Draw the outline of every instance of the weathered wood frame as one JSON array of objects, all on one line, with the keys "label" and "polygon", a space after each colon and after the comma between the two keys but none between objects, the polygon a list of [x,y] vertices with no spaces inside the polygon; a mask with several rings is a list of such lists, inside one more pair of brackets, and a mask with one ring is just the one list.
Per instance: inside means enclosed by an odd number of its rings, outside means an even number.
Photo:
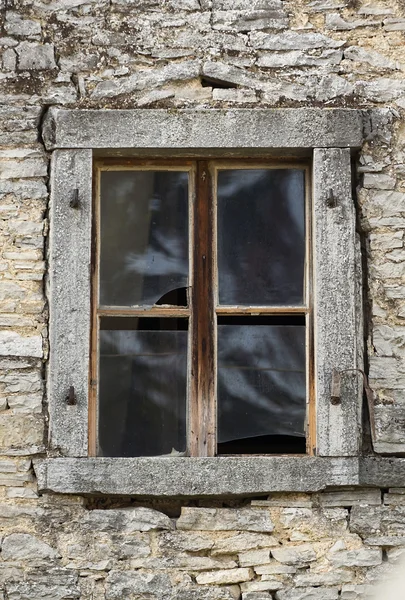
[{"label": "weathered wood frame", "polygon": [[[188,401],[187,456],[215,456],[217,452],[216,393],[216,316],[268,315],[266,316],[301,314],[306,320],[306,380],[307,384],[306,437],[308,454],[313,454],[316,447],[315,431],[314,394],[312,310],[312,239],[310,191],[310,172],[308,161],[290,162],[230,159],[226,160],[192,159],[163,160],[115,159],[96,159],[94,166],[92,281],[92,321],[89,402],[89,456],[99,456],[97,445],[98,417],[98,357],[100,318],[105,316],[187,318],[189,322]],[[189,279],[190,307],[167,306],[99,306],[99,277],[101,243],[100,226],[100,182],[101,172],[114,171],[181,171],[189,173]],[[300,168],[305,174],[305,226],[306,236],[303,304],[298,306],[221,306],[218,297],[218,279],[216,250],[217,172],[226,169],[287,169]]]},{"label": "weathered wood frame", "polygon": [[[314,341],[317,429],[317,454],[324,456],[358,456],[360,441],[361,406],[361,382],[356,370],[362,368],[361,323],[358,276],[358,244],[355,232],[354,206],[351,189],[350,153],[361,146],[369,124],[369,116],[357,110],[292,109],[192,110],[177,111],[155,110],[98,111],[50,109],[44,121],[43,136],[47,149],[52,150],[49,261],[50,355],[47,387],[50,418],[49,441],[53,453],[88,461],[90,472],[100,459],[88,459],[88,401],[90,342],[90,288],[93,150],[105,156],[123,154],[134,156],[203,156],[272,157],[286,155],[313,158],[314,318]],[[339,370],[342,380],[340,404],[331,404],[331,385],[332,369]],[[212,458],[212,469],[222,459]],[[278,458],[272,458],[267,464],[271,467]],[[256,458],[251,458],[254,472]]]}]

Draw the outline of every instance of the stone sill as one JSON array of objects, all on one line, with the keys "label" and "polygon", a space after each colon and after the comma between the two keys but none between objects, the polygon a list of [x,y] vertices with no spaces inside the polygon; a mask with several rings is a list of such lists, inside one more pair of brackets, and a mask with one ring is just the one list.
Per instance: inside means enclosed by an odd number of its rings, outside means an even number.
[{"label": "stone sill", "polygon": [[405,458],[381,458],[285,456],[244,456],[236,457],[196,458],[180,457],[126,458],[60,458],[38,459],[33,462],[38,481],[39,491],[67,494],[86,494],[125,495],[143,497],[219,497],[264,495],[273,492],[313,492],[339,486],[401,487],[405,486]]}]

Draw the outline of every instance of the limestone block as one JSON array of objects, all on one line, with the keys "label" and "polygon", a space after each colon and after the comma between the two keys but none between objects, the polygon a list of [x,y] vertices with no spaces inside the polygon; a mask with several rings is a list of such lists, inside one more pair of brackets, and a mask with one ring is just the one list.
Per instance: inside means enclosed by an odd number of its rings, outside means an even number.
[{"label": "limestone block", "polygon": [[237,569],[221,570],[210,572],[208,571],[197,575],[196,580],[199,585],[207,584],[215,584],[219,585],[226,584],[234,584],[251,580],[254,576],[254,571],[250,568],[235,568]]},{"label": "limestone block", "polygon": [[8,48],[3,52],[1,57],[2,59],[2,65],[4,70],[7,71],[15,71],[17,62],[17,55],[13,48]]},{"label": "limestone block", "polygon": [[191,556],[187,554],[179,553],[171,556],[153,557],[131,560],[130,563],[132,569],[136,569],[143,568],[151,570],[171,570],[176,569],[180,570],[203,571],[217,569],[233,569],[237,567],[237,563],[233,560],[226,558],[222,560],[204,556]]},{"label": "limestone block", "polygon": [[381,549],[373,549],[363,548],[358,550],[354,550],[342,551],[329,554],[328,558],[336,567],[354,567],[375,566],[381,564],[382,560],[382,556]]},{"label": "limestone block", "polygon": [[214,587],[216,586],[203,587],[199,586],[187,588],[176,587],[174,597],[178,600],[240,600],[240,591],[238,585],[228,586],[224,586]]},{"label": "limestone block", "polygon": [[253,592],[248,592],[242,593],[242,600],[271,600],[270,592],[262,591],[251,591]]},{"label": "limestone block", "polygon": [[0,381],[4,386],[4,393],[25,393],[36,392],[42,390],[42,380],[40,372],[28,372],[16,373],[12,372],[8,374],[0,376]]},{"label": "limestone block", "polygon": [[199,61],[184,61],[184,62],[170,64],[159,69],[157,68],[143,71],[142,73],[137,73],[128,77],[122,77],[115,80],[110,79],[100,82],[95,88],[91,95],[93,99],[102,98],[110,98],[119,95],[161,86],[174,81],[181,81],[194,79],[199,76],[200,70],[200,65]]},{"label": "limestone block", "polygon": [[383,190],[391,190],[395,188],[396,178],[395,178],[383,173],[367,173],[364,175],[363,186],[365,189],[369,188]]},{"label": "limestone block", "polygon": [[278,51],[293,50],[308,50],[318,48],[339,48],[344,45],[345,40],[335,40],[319,33],[300,33],[292,31],[288,31],[280,34],[266,34],[259,32],[251,34],[251,41],[253,48],[258,49]]},{"label": "limestone block", "polygon": [[338,50],[327,50],[329,49],[323,51],[319,56],[314,56],[299,50],[286,51],[281,53],[276,53],[272,52],[268,53],[260,53],[257,62],[258,66],[269,68],[281,68],[292,67],[311,66],[315,67],[336,65],[340,63],[343,57],[342,51]]},{"label": "limestone block", "polygon": [[405,536],[386,536],[380,535],[382,536],[378,536],[368,537],[364,539],[364,543],[369,546],[395,547],[396,546],[405,546]]},{"label": "limestone block", "polygon": [[214,88],[212,94],[213,100],[218,101],[230,102],[238,104],[252,103],[256,103],[258,99],[255,92],[250,89],[230,89]]},{"label": "limestone block", "polygon": [[240,530],[245,531],[272,532],[274,527],[268,511],[261,509],[227,509],[223,508],[217,509],[204,508],[182,507],[181,515],[177,522],[177,529],[182,530],[230,531]]},{"label": "limestone block", "polygon": [[45,177],[47,174],[47,162],[42,158],[28,158],[21,160],[0,160],[0,179],[12,179],[36,177]]},{"label": "limestone block", "polygon": [[244,552],[239,553],[238,558],[239,563],[241,567],[246,567],[264,564],[268,564],[270,561],[270,549],[261,549],[259,550],[252,550]]},{"label": "limestone block", "polygon": [[155,510],[142,507],[136,507],[132,508],[128,508],[104,510],[90,510],[83,524],[92,530],[103,531],[121,531],[124,533],[131,533],[135,531],[145,531],[165,529],[172,529],[173,525],[170,519],[166,515]]},{"label": "limestone block", "polygon": [[43,447],[44,426],[43,419],[39,417],[27,414],[11,414],[5,412],[0,414],[0,453],[6,453],[13,454],[17,453],[22,454],[28,454],[40,451]]},{"label": "limestone block", "polygon": [[356,92],[367,100],[377,102],[389,102],[401,97],[405,94],[405,83],[403,80],[395,79],[391,79],[387,77],[383,77],[369,81],[358,81],[356,85]]},{"label": "limestone block", "polygon": [[48,70],[56,68],[53,44],[39,44],[27,42],[22,42],[16,49],[18,56],[18,68],[20,71],[29,70]]},{"label": "limestone block", "polygon": [[315,552],[310,545],[299,545],[274,549],[271,550],[272,556],[279,562],[284,564],[302,567],[311,562],[315,561],[317,557]]},{"label": "limestone block", "polygon": [[388,493],[384,494],[384,505],[405,505],[405,495],[403,494]]},{"label": "limestone block", "polygon": [[0,356],[29,356],[41,358],[43,356],[42,341],[42,335],[30,336],[22,336],[17,333],[10,331],[0,331]]},{"label": "limestone block", "polygon": [[339,592],[338,588],[309,587],[310,588],[301,588],[286,590],[281,590],[277,592],[275,596],[276,600],[337,600],[339,597]]},{"label": "limestone block", "polygon": [[389,233],[370,233],[370,246],[371,250],[389,250],[398,248],[402,248],[404,244],[404,235],[402,231],[393,231]]},{"label": "limestone block", "polygon": [[393,70],[397,70],[401,68],[400,64],[388,58],[382,54],[378,52],[372,51],[367,51],[362,48],[358,46],[351,46],[344,50],[344,55],[345,59],[349,59],[357,62],[366,63],[373,67],[383,69]]},{"label": "limestone block", "polygon": [[293,574],[297,571],[296,567],[283,564],[281,564],[277,561],[271,558],[269,564],[261,565],[254,567],[255,572],[260,575],[266,576],[271,575],[269,576],[276,575]]},{"label": "limestone block", "polygon": [[[45,183],[41,181],[19,179],[17,180],[7,180],[3,181],[0,187],[0,197],[8,195],[12,195],[16,197],[16,199],[27,199],[31,200],[38,199],[43,199],[47,197],[48,193]],[[15,133],[13,133],[14,137]]]},{"label": "limestone block", "polygon": [[306,12],[313,12],[313,13],[326,11],[339,9],[344,8],[348,5],[348,0],[312,0],[306,8]]},{"label": "limestone block", "polygon": [[364,598],[368,598],[372,591],[372,586],[366,585],[343,585],[341,593],[340,600],[359,600]]},{"label": "limestone block", "polygon": [[119,560],[145,558],[151,554],[151,549],[148,534],[140,533],[132,533],[130,537],[124,539],[120,536],[113,538],[115,552]]},{"label": "limestone block", "polygon": [[105,596],[106,600],[123,600],[123,598],[128,598],[135,597],[139,600],[160,599],[168,600],[171,596],[171,584],[168,574],[162,574],[144,573],[133,571],[120,571],[112,570],[108,575],[105,581]]},{"label": "limestone block", "polygon": [[381,503],[381,492],[377,489],[353,489],[351,490],[336,491],[330,492],[325,492],[319,495],[319,501],[321,506],[328,507],[341,507],[352,506],[357,504],[380,505]]},{"label": "limestone block", "polygon": [[325,27],[330,30],[341,31],[353,30],[357,29],[361,27],[365,27],[376,26],[381,25],[381,21],[376,19],[373,20],[369,19],[362,19],[351,21],[345,21],[339,14],[335,13],[326,15]]},{"label": "limestone block", "polygon": [[387,31],[405,31],[405,19],[401,19],[391,18],[393,19],[388,19],[384,20],[384,30]]},{"label": "limestone block", "polygon": [[[180,531],[175,531],[173,532],[165,532],[160,534],[158,540],[158,546],[162,551],[171,550],[193,552],[199,552],[211,550],[216,542],[212,538],[189,532],[185,533]],[[236,552],[230,545],[230,549],[223,553],[231,553]]]},{"label": "limestone block", "polygon": [[258,506],[267,507],[271,506],[274,507],[306,508],[312,508],[312,499],[311,495],[302,493],[273,493],[265,500],[254,500],[250,502],[252,507]]},{"label": "limestone block", "polygon": [[39,22],[27,19],[23,19],[17,12],[11,11],[6,12],[6,20],[4,28],[9,35],[12,36],[27,38],[37,38],[41,33],[41,26]]},{"label": "limestone block", "polygon": [[241,532],[236,535],[232,535],[229,537],[223,537],[216,539],[211,552],[213,556],[224,554],[232,554],[244,551],[254,550],[258,548],[267,548],[276,547],[280,544],[276,537],[268,534]]},{"label": "limestone block", "polygon": [[16,498],[31,499],[36,500],[38,497],[38,493],[34,489],[27,487],[9,487],[6,491],[6,497],[12,499]]},{"label": "limestone block", "polygon": [[[376,452],[385,453],[405,452],[405,406],[401,405],[377,405],[374,410],[375,414],[376,436],[376,440],[374,443],[374,448]],[[394,378],[388,376],[387,380],[383,382],[384,387],[396,389],[403,389],[402,381],[405,382],[405,376],[400,374]],[[380,386],[383,380],[379,380]]]},{"label": "limestone block", "polygon": [[354,578],[354,573],[351,571],[343,569],[334,569],[333,571],[325,572],[311,572],[311,569],[306,573],[297,575],[294,580],[295,585],[299,587],[311,586],[315,587],[322,586],[334,586],[352,582]]},{"label": "limestone block", "polygon": [[24,582],[22,577],[15,579],[10,582],[6,582],[6,588],[8,600],[32,600],[37,598],[43,600],[78,600],[80,596],[80,591],[78,585],[78,575],[66,569],[51,569],[49,565],[44,571],[39,569],[31,570],[26,574],[27,580]]},{"label": "limestone block", "polygon": [[20,533],[16,533],[4,537],[1,547],[1,551],[2,559],[6,561],[28,561],[46,559],[52,560],[61,556],[52,547],[35,537],[29,534]]},{"label": "limestone block", "polygon": [[225,31],[256,31],[266,29],[278,30],[285,29],[288,25],[288,19],[286,13],[280,10],[275,10],[269,9],[225,10],[213,10],[213,29]]},{"label": "limestone block", "polygon": [[39,414],[42,410],[42,394],[29,394],[25,395],[13,395],[7,396],[7,406],[15,412],[24,413],[34,413]]},{"label": "limestone block", "polygon": [[273,577],[266,580],[252,581],[241,583],[240,587],[243,593],[247,593],[245,592],[250,592],[274,591],[282,589],[284,587],[284,583],[278,579]]}]

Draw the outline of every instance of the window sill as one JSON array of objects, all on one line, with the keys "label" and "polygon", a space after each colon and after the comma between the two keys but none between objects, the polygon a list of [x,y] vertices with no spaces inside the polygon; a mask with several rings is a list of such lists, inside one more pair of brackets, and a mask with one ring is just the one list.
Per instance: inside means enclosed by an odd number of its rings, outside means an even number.
[{"label": "window sill", "polygon": [[219,497],[264,495],[271,492],[316,492],[329,487],[352,486],[401,487],[405,478],[405,458],[308,457],[284,456],[197,458],[171,457],[135,458],[61,458],[37,459],[34,464],[40,492],[52,492],[66,494],[93,494],[153,497]]}]

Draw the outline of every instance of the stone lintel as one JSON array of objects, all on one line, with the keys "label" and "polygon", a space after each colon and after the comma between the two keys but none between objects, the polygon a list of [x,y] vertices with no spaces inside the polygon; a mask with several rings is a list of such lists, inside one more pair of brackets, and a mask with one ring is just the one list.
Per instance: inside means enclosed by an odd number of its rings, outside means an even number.
[{"label": "stone lintel", "polygon": [[205,149],[237,150],[245,156],[249,151],[285,149],[309,149],[317,147],[358,148],[362,145],[366,132],[369,128],[370,116],[360,110],[350,109],[292,108],[282,109],[210,109],[202,110],[188,109],[74,110],[50,108],[44,120],[43,137],[47,150],[83,148],[102,149],[134,149],[134,153],[147,149],[151,152],[166,149],[173,150],[180,149],[201,152]]}]

